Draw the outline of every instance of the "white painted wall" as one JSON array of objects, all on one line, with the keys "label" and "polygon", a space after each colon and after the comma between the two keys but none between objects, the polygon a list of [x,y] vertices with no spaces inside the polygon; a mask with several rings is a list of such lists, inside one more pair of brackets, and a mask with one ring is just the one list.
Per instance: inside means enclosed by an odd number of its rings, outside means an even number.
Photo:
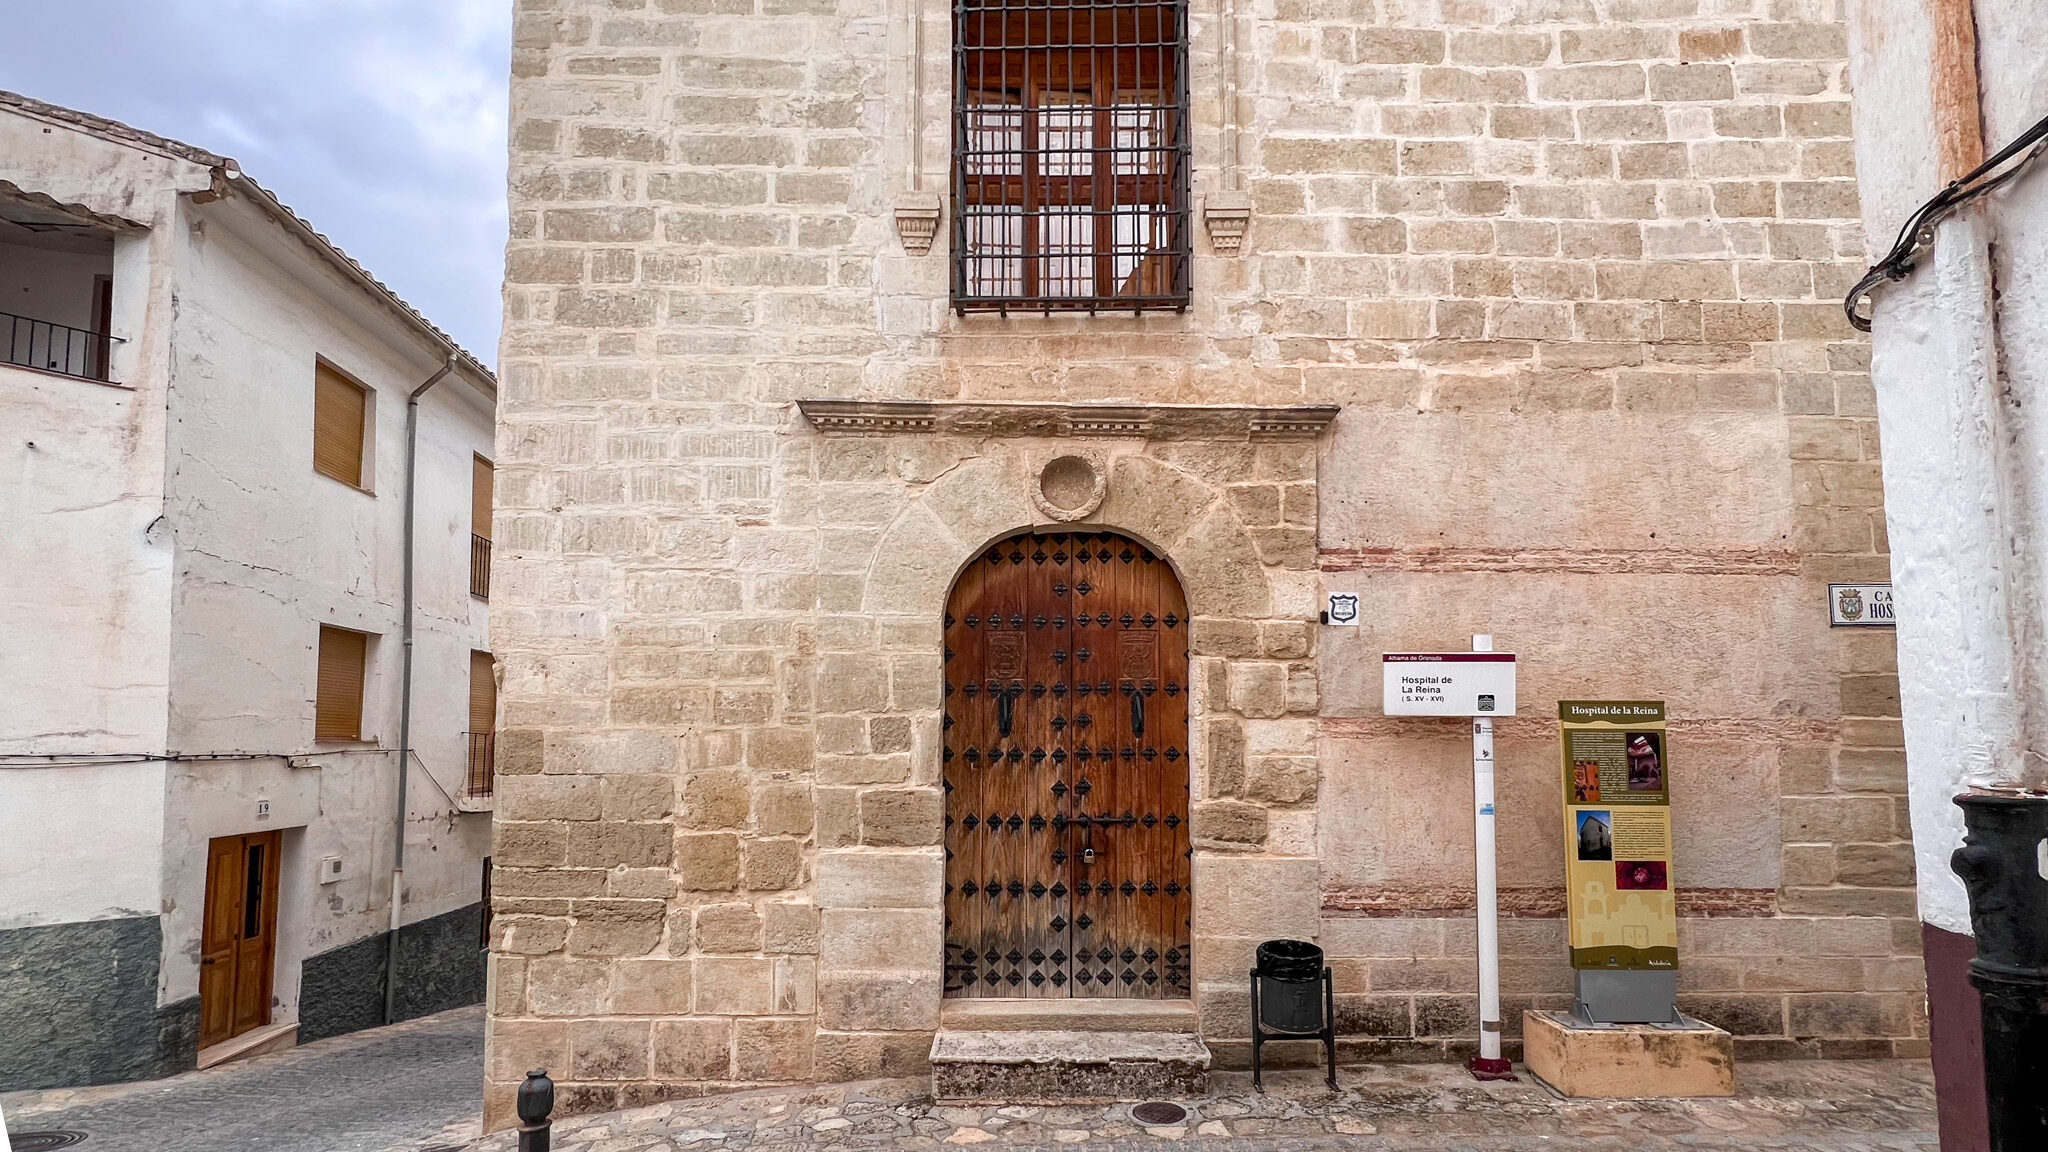
[{"label": "white painted wall", "polygon": [[[2048,292],[2042,291],[2040,264],[2048,249],[2048,168],[1942,225],[1935,249],[1908,280],[1880,289],[1872,342],[1872,375],[1878,396],[1892,565],[1900,612],[1897,643],[1922,920],[1951,932],[1970,932],[1966,892],[1947,865],[1964,827],[1952,797],[1970,787],[2048,784],[2044,731],[2043,534],[2048,521],[2048,457],[2040,407],[2048,401]],[[1933,29],[1926,0],[1869,0],[1851,7],[1851,56],[1859,181],[1872,259],[1881,256],[1910,212],[1942,186],[1933,93]],[[1993,151],[2048,111],[2048,94],[2037,65],[2048,48],[2048,10],[2028,0],[1976,0],[1986,151]]]},{"label": "white painted wall", "polygon": [[161,511],[160,482],[147,474],[161,463],[161,450],[139,438],[155,420],[142,393],[0,365],[0,573],[0,684],[6,685],[8,703],[0,709],[0,753],[160,753],[164,740],[170,552],[168,534],[153,526]]},{"label": "white painted wall", "polygon": [[[2007,524],[2011,534],[2013,582],[2008,585],[2024,762],[2019,783],[2048,789],[2048,411],[2048,306],[2048,165],[2038,164],[2030,176],[1994,195],[1990,206],[1992,257],[1998,291],[1996,354],[2007,396],[2002,425],[2011,439],[2005,446]],[[1978,0],[1979,66],[1987,144],[2000,147],[2048,115],[2048,81],[2041,62],[2048,58],[2048,11],[2035,0]]]},{"label": "white painted wall", "polygon": [[0,769],[0,930],[53,924],[158,914],[160,902],[159,872],[164,834],[164,765],[155,761]]}]

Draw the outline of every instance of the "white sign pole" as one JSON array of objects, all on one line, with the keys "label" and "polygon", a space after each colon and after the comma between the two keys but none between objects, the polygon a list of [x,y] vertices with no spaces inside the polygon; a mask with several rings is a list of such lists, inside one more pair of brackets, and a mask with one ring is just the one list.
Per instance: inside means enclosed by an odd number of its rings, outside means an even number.
[{"label": "white sign pole", "polygon": [[1510,1062],[1501,1057],[1502,1033],[1499,998],[1497,918],[1494,731],[1493,717],[1516,715],[1516,656],[1494,652],[1491,635],[1474,634],[1469,653],[1382,652],[1382,705],[1385,715],[1468,716],[1472,723],[1479,995],[1481,1027],[1480,1053],[1467,1064],[1475,1078],[1490,1080],[1515,1079]]},{"label": "white sign pole", "polygon": [[[1498,914],[1496,867],[1495,765],[1492,717],[1475,716],[1472,721],[1475,819],[1477,933],[1480,1040],[1479,1057],[1470,1065],[1474,1076],[1489,1080],[1511,1076],[1511,1065],[1501,1057],[1502,1030],[1499,995]],[[1471,646],[1473,652],[1491,652],[1491,635],[1473,635]]]}]

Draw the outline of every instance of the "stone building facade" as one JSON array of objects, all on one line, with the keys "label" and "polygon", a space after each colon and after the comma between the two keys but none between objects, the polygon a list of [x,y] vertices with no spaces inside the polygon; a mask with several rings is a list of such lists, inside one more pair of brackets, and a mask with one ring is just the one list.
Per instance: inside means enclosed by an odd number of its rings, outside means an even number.
[{"label": "stone building facade", "polygon": [[[1191,1007],[1220,1066],[1248,1060],[1245,969],[1260,938],[1311,937],[1332,957],[1344,1059],[1448,1059],[1476,1041],[1470,788],[1465,725],[1380,715],[1378,653],[1463,647],[1479,631],[1520,656],[1522,714],[1499,722],[1503,982],[1512,1054],[1519,1007],[1567,1004],[1555,700],[1663,698],[1672,713],[1683,1006],[1733,1031],[1747,1056],[1915,1054],[1926,1049],[1892,646],[1885,631],[1828,629],[1826,583],[1885,577],[1883,504],[1865,351],[1836,302],[1861,269],[1840,5],[1834,0],[1188,0],[1192,285],[1181,312],[957,312],[949,303],[955,13],[931,0],[521,0],[515,52],[512,195],[499,454],[497,654],[504,663],[487,1099],[498,1124],[525,1069],[549,1066],[572,1110],[603,1109],[724,1086],[918,1072],[947,1013],[947,817],[945,622],[950,588],[991,545],[1024,530],[1112,532],[1172,565],[1190,613]],[[1357,593],[1362,627],[1320,626],[1325,591]],[[1078,493],[1049,464],[1080,456]]]}]

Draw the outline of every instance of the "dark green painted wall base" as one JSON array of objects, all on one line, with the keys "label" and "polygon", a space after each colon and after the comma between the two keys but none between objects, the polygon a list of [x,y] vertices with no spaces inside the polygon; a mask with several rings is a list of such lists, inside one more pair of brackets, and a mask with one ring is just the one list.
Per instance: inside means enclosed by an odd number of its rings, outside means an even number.
[{"label": "dark green painted wall base", "polygon": [[[154,1079],[196,1067],[199,1010],[196,997],[157,1007],[162,937],[159,917],[135,917],[0,931],[0,1092]],[[485,959],[479,945],[481,902],[399,929],[397,1018],[408,1019],[482,1001]],[[386,932],[308,958],[302,966],[299,1041],[303,1043],[383,1024]]]},{"label": "dark green painted wall base", "polygon": [[[408,1019],[482,1001],[484,990],[484,955],[478,945],[483,904],[477,903],[399,929],[397,1019]],[[303,1043],[383,1024],[384,980],[388,931],[309,958],[302,968],[299,1041]]]},{"label": "dark green painted wall base", "polygon": [[159,918],[151,916],[0,930],[0,1091],[99,1084],[165,1076],[195,1066],[198,1014],[196,997],[159,1008],[156,1001],[162,940]]},{"label": "dark green painted wall base", "polygon": [[396,1003],[398,1019],[410,1019],[484,1001],[487,956],[481,946],[481,929],[484,905],[480,902],[420,922],[403,926],[399,934],[399,995]]},{"label": "dark green painted wall base", "polygon": [[389,932],[384,932],[308,958],[302,966],[299,1014],[299,1042],[305,1043],[382,1024],[385,950]]}]

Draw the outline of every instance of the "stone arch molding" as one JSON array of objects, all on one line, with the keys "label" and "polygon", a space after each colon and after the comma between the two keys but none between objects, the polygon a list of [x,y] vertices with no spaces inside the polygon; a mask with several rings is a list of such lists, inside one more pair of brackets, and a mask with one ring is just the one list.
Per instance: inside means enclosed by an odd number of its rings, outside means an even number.
[{"label": "stone arch molding", "polygon": [[1023,445],[1001,444],[983,456],[957,464],[930,483],[894,517],[884,533],[868,576],[863,606],[869,614],[939,616],[959,571],[988,544],[1031,527],[1071,531],[1112,529],[1134,537],[1165,558],[1179,576],[1195,616],[1254,618],[1269,615],[1275,595],[1251,534],[1235,513],[1221,488],[1188,471],[1133,451],[1110,457],[1106,495],[1100,507],[1080,520],[1058,521],[1043,513],[1030,497],[1040,461]]}]

